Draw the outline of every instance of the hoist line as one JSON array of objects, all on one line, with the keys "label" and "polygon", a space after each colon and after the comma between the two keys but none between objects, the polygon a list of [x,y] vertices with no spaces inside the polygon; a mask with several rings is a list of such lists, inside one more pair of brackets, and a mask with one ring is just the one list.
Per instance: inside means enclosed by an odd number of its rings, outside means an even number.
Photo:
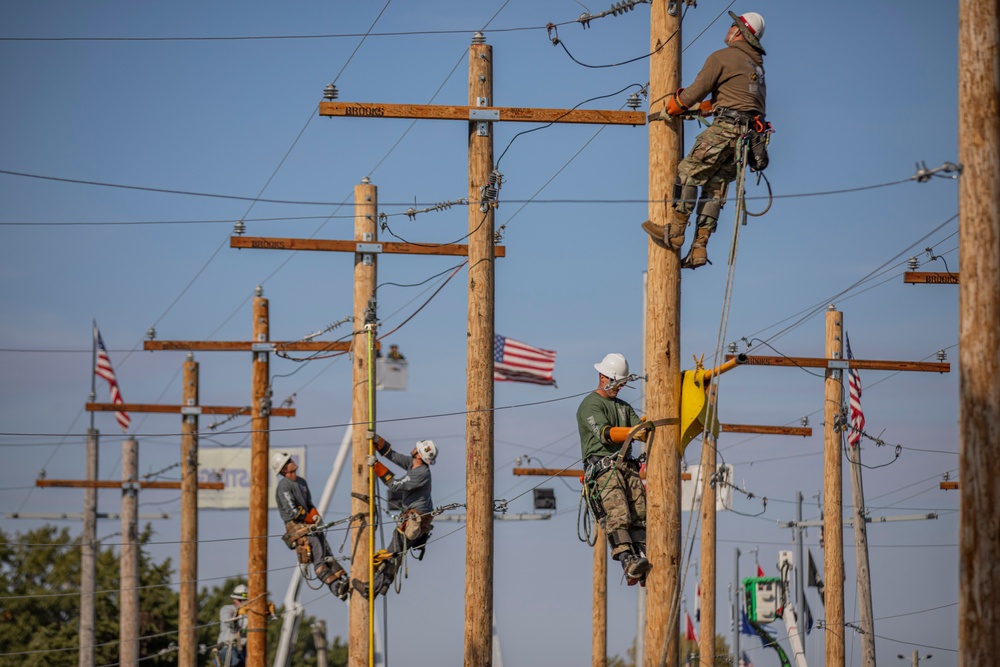
[{"label": "hoist line", "polygon": [[[369,466],[369,530],[368,584],[368,661],[369,667],[375,667],[374,656],[374,632],[375,628],[374,609],[374,600],[375,596],[374,583],[375,523],[376,504],[375,499],[375,474],[373,466]],[[375,389],[373,360],[375,343],[374,331],[375,323],[366,323],[367,338],[368,402],[368,430],[373,433],[375,429],[374,417],[374,395]],[[374,456],[374,439],[366,438],[368,445],[368,456]]]},{"label": "hoist line", "polygon": [[[716,344],[711,367],[716,369],[720,365],[731,307],[740,230],[746,223],[747,215],[745,204],[745,180],[747,160],[746,134],[737,143],[738,174],[733,233],[727,267],[727,274]],[[679,623],[681,596],[690,567],[695,539],[695,529],[700,523],[701,505],[705,500],[705,493],[698,497],[697,490],[703,483],[704,466],[699,465],[698,475],[692,479],[694,485],[692,507],[683,542],[681,576],[677,578],[667,623],[668,628]],[[707,418],[702,426],[702,447],[716,447],[711,425],[717,421],[718,392],[721,376],[712,377],[714,384],[710,389],[706,387],[708,406]],[[660,666],[665,667],[671,635],[667,634],[661,655]],[[715,502],[714,487],[711,500]]]}]

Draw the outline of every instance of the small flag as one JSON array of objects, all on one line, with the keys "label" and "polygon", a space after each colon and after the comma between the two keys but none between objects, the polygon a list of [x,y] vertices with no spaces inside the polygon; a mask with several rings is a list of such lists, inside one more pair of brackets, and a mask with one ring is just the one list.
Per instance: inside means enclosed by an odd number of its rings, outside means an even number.
[{"label": "small flag", "polygon": [[695,631],[694,624],[691,617],[689,613],[685,610],[686,625],[686,629],[685,634],[687,640],[691,642],[698,643],[698,639]]},{"label": "small flag", "polygon": [[750,625],[748,617],[746,612],[743,608],[740,611],[740,633],[754,636],[758,635],[757,634],[756,630]]},{"label": "small flag", "polygon": [[753,663],[745,651],[741,651],[741,656],[739,662],[739,667],[753,667]]},{"label": "small flag", "polygon": [[758,562],[757,567],[757,576],[760,577],[764,577],[766,576],[763,570],[759,564]]},{"label": "small flag", "polygon": [[[109,382],[111,402],[116,405],[124,405],[115,374],[112,367],[109,356],[101,335],[95,323],[94,328],[94,334],[97,353],[96,360],[95,375]],[[115,416],[123,431],[127,432],[131,419],[128,413],[124,411],[116,411]]]},{"label": "small flag", "polygon": [[822,601],[825,606],[825,585],[823,580],[819,574],[811,553],[811,549],[808,552],[808,566],[807,585],[811,587],[816,587]]},{"label": "small flag", "polygon": [[[849,417],[850,429],[848,437],[848,444],[852,447],[857,446],[861,439],[861,435],[865,427],[865,419],[861,404],[862,388],[859,373],[851,366],[848,371],[849,405]],[[846,356],[848,360],[853,360],[853,356],[848,336],[845,331]]]},{"label": "small flag", "polygon": [[814,625],[814,619],[813,617],[807,601],[803,595],[803,601],[804,607],[802,615],[803,617],[801,624],[805,625],[805,630],[807,635],[810,633]]},{"label": "small flag", "polygon": [[700,583],[696,586],[695,609],[695,620],[700,623],[700,600],[701,594]]},{"label": "small flag", "polygon": [[494,381],[522,382],[556,386],[553,374],[556,356],[555,351],[541,349],[507,337],[496,335],[494,347]]}]

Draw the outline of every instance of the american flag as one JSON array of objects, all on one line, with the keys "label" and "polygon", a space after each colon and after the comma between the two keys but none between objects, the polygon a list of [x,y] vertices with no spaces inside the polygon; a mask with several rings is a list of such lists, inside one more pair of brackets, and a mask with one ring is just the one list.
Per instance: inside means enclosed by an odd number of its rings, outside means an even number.
[{"label": "american flag", "polygon": [[[861,439],[861,434],[865,427],[865,419],[861,404],[862,389],[859,375],[853,367],[848,369],[849,407],[849,422],[851,427],[848,437],[848,444],[852,447],[857,446]],[[848,360],[854,359],[848,338],[845,331],[846,356]]]},{"label": "american flag", "polygon": [[[95,323],[94,328],[94,334],[97,349],[95,375],[106,380],[109,384],[112,403],[116,405],[124,405],[113,368],[101,335]],[[128,413],[124,411],[116,411],[116,418],[123,431],[127,432],[131,419]]]},{"label": "american flag", "polygon": [[754,664],[745,651],[743,651],[740,659],[738,663],[739,667],[753,667]]},{"label": "american flag", "polygon": [[553,375],[556,356],[555,351],[541,349],[507,337],[496,335],[494,347],[494,381],[524,382],[545,385],[556,385]]}]

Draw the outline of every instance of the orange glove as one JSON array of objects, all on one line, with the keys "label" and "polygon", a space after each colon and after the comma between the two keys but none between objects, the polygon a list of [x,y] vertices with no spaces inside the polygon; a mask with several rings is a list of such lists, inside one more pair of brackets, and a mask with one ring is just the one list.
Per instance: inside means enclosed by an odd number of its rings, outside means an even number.
[{"label": "orange glove", "polygon": [[[378,460],[369,463],[370,467],[372,467],[374,472],[387,486],[395,476]],[[373,456],[368,458],[374,458]]]},{"label": "orange glove", "polygon": [[712,104],[710,100],[705,100],[700,103],[699,107],[699,111],[702,117],[709,117],[713,115],[713,111]]},{"label": "orange glove", "polygon": [[683,88],[679,88],[668,100],[666,109],[668,114],[674,116],[679,116],[688,111],[689,107],[680,102],[678,95],[683,91]]},{"label": "orange glove", "polygon": [[304,521],[308,524],[317,524],[321,522],[321,516],[315,508],[311,508],[308,512],[305,517]]},{"label": "orange glove", "polygon": [[628,427],[605,427],[605,438],[611,442],[617,444],[621,444],[625,442],[632,429]]}]

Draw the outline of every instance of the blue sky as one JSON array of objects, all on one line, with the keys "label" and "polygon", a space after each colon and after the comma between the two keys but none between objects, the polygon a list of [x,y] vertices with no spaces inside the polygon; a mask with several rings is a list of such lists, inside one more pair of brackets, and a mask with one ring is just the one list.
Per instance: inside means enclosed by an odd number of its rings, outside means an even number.
[{"label": "blue sky", "polygon": [[[11,511],[76,511],[80,491],[31,488],[41,467],[52,479],[78,478],[83,467],[92,319],[98,320],[127,401],[177,403],[183,353],[141,353],[141,341],[151,325],[162,339],[246,340],[251,328],[249,296],[259,284],[270,301],[272,339],[292,341],[352,314],[352,261],[343,254],[229,250],[233,221],[245,218],[249,235],[350,239],[353,186],[370,176],[390,225],[381,239],[450,243],[468,232],[464,207],[406,218],[404,209],[466,196],[466,128],[443,121],[329,119],[315,116],[324,86],[335,80],[343,101],[466,104],[469,38],[494,17],[485,36],[494,49],[495,105],[565,108],[634,87],[584,107],[616,109],[649,78],[648,59],[616,67],[582,67],[547,39],[544,25],[574,20],[585,8],[578,2],[401,3],[367,3],[6,3],[0,7],[1,170],[72,180],[329,205],[272,204],[88,185],[0,174],[0,370],[0,445],[10,461],[0,472],[0,509]],[[957,360],[957,287],[903,285],[906,258],[917,255],[925,271],[958,270],[956,180],[911,181],[918,163],[957,162],[957,6],[953,3],[701,3],[684,17],[683,82],[690,82],[709,53],[721,47],[730,9],[764,15],[769,118],[776,128],[767,175],[776,198],[767,214],[742,227],[726,341],[747,339],[755,353],[822,357],[825,305],[838,305],[858,359],[931,360],[939,348]],[[518,455],[561,469],[579,459],[574,413],[581,394],[597,384],[592,365],[610,351],[624,352],[636,370],[642,363],[642,275],[646,267],[647,129],[559,125],[518,137],[530,125],[499,124],[494,149],[505,179],[496,218],[508,256],[497,263],[496,332],[557,351],[557,388],[498,384],[496,423],[496,495],[529,512],[533,480],[510,473]],[[869,529],[878,657],[887,662],[918,647],[938,665],[956,664],[958,494],[937,489],[943,474],[957,475],[957,375],[865,371],[862,375],[868,430],[890,445],[864,448],[866,499],[875,517],[939,512],[938,520],[880,524]],[[806,495],[806,518],[817,518],[822,478],[822,379],[796,369],[745,368],[722,376],[720,411],[724,423],[794,424],[808,414],[816,434],[806,439],[723,435],[719,449],[753,499],[737,494],[737,512],[719,515],[719,631],[728,636],[726,598],[735,547],[774,574],[777,550],[793,548],[790,532],[776,525],[794,518],[796,490]],[[495,605],[505,665],[587,664],[590,654],[591,550],[576,540],[577,484],[553,480],[560,511],[550,522],[497,522]],[[465,270],[391,337],[410,359],[409,391],[379,395],[380,432],[396,443],[432,437],[442,450],[433,478],[436,504],[464,501],[464,417],[424,418],[465,407]],[[411,665],[453,664],[462,659],[465,537],[458,524],[440,523],[425,561],[412,563],[400,595],[389,597],[389,657],[417,651]],[[308,446],[308,477],[319,494],[350,416],[351,368],[343,358],[300,364],[272,359],[275,399],[296,393],[297,418],[275,426],[309,429],[274,432],[272,446]],[[716,265],[682,275],[682,360],[716,350],[734,208],[730,200],[708,252]],[[620,63],[648,53],[649,7],[641,4],[628,14],[558,28],[561,41],[578,61],[591,65]],[[379,312],[385,332],[402,324],[444,279],[406,288],[457,266],[456,258],[387,256],[379,262]],[[241,406],[249,400],[249,359],[237,354],[201,353],[202,403]],[[180,458],[175,417],[135,417],[142,473],[162,470]],[[634,595],[611,568],[608,653],[624,655],[636,631]],[[246,569],[246,550],[229,541],[203,544],[198,575],[207,586]],[[142,511],[168,510],[173,519],[154,522],[158,541],[176,541],[180,508],[176,492],[147,492]],[[246,512],[205,511],[201,516],[201,537],[245,535]],[[327,619],[330,634],[346,636],[347,609],[327,594],[307,593],[308,612]],[[102,479],[120,477],[118,426],[100,414]],[[276,539],[270,557],[272,594],[282,598],[292,560]],[[845,530],[846,617],[856,621],[853,541]],[[201,446],[248,444],[241,430],[205,435]],[[860,664],[860,636],[847,634],[848,664]],[[766,206],[763,183],[748,190],[751,211]],[[340,486],[330,515],[348,513],[347,489]],[[39,522],[0,519],[5,532],[29,530]],[[821,633],[808,639],[809,660],[823,660]],[[118,493],[101,493],[101,511],[117,511]],[[178,558],[176,544],[152,546],[154,556]],[[820,559],[819,532],[812,528],[805,541]],[[755,650],[755,665],[778,664],[773,655]],[[696,576],[693,563],[684,578],[690,601]],[[642,384],[622,396],[641,405]],[[696,464],[700,445],[693,443],[685,458]],[[119,530],[113,521],[99,525],[99,535]],[[301,36],[297,39],[196,39]],[[36,38],[132,38],[73,41]],[[688,145],[699,128],[686,124]]]}]

